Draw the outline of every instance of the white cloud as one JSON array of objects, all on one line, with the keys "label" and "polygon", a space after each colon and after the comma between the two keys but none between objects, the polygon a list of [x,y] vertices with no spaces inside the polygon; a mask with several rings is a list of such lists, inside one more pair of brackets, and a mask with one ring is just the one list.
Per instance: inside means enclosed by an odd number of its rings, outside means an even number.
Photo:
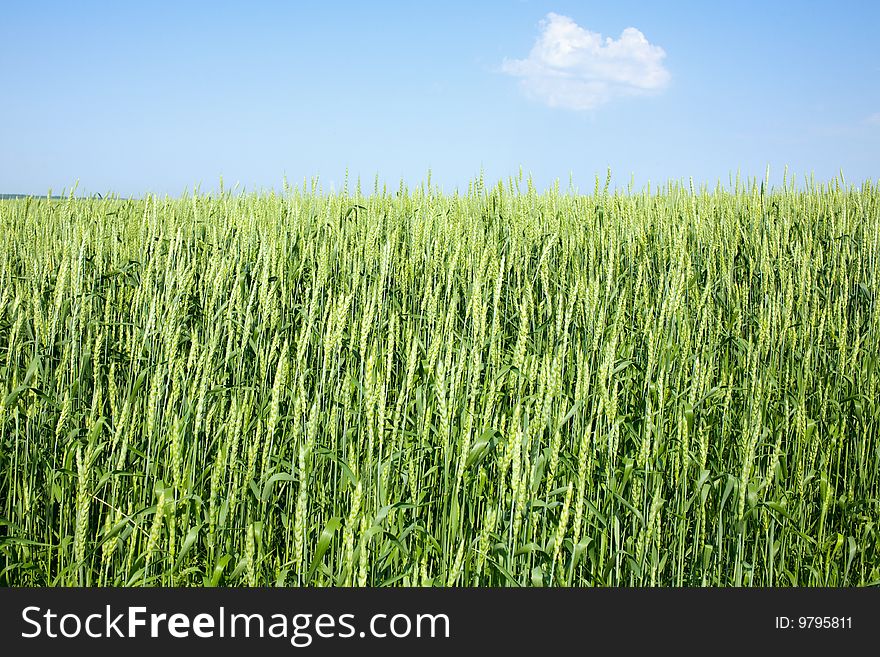
[{"label": "white cloud", "polygon": [[866,122],[870,125],[876,125],[880,126],[880,111],[867,117]]},{"label": "white cloud", "polygon": [[520,78],[520,86],[528,96],[550,106],[579,110],[591,109],[620,96],[641,95],[659,91],[667,85],[671,76],[662,63],[666,55],[664,49],[650,43],[638,29],[628,26],[616,40],[585,29],[566,16],[550,13],[540,23],[540,33],[527,59],[505,59],[502,65],[502,72]]}]

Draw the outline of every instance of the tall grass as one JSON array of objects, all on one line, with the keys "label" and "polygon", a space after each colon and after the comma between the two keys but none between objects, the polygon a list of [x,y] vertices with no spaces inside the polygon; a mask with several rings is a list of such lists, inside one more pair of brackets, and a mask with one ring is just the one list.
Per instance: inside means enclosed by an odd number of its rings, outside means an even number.
[{"label": "tall grass", "polygon": [[135,585],[720,586],[862,585],[880,582],[880,312],[880,189],[842,182],[773,189],[754,182],[701,190],[672,183],[657,191],[613,193],[597,184],[592,195],[538,191],[516,178],[489,188],[476,179],[466,194],[445,195],[429,186],[324,195],[314,183],[279,194],[49,200],[35,198],[0,201],[0,583],[11,585]]}]

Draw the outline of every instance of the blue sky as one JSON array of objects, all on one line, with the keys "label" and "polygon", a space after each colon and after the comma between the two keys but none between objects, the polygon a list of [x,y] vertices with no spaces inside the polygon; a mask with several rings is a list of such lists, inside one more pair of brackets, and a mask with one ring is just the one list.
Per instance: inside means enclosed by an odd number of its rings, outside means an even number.
[{"label": "blue sky", "polygon": [[776,182],[784,169],[825,180],[842,171],[853,182],[880,178],[880,46],[876,37],[880,4],[872,2],[448,2],[438,3],[270,2],[22,3],[5,5],[0,52],[0,192],[43,194],[79,183],[80,191],[138,195],[149,192],[177,195],[196,186],[215,190],[221,174],[227,187],[279,188],[284,175],[293,183],[318,174],[325,189],[341,186],[346,168],[370,190],[376,174],[391,187],[423,180],[428,169],[444,191],[462,188],[483,169],[491,182],[525,170],[543,188],[557,179],[587,192],[610,165],[617,185],[684,179],[727,182],[731,173],[762,177],[768,164]]}]

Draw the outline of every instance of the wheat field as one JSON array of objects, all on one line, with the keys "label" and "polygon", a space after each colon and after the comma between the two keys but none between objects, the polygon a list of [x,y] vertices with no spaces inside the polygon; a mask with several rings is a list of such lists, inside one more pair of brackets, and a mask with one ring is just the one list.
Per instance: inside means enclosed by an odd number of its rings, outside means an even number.
[{"label": "wheat field", "polygon": [[316,180],[275,192],[194,194],[177,197],[0,200],[0,584],[16,586],[857,586],[880,583],[880,188],[836,181],[774,187],[750,179],[710,188],[678,183],[636,191],[613,191],[598,181],[590,194],[537,189],[521,177],[490,185],[475,179],[466,192],[445,194],[430,185],[323,193]]}]

